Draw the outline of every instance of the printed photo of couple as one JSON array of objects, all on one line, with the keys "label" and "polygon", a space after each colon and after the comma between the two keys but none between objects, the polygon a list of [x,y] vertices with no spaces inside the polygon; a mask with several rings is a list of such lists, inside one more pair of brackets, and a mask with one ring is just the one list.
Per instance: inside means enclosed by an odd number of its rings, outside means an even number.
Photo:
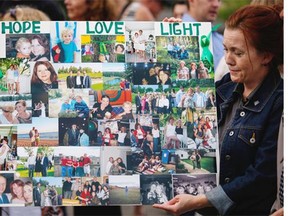
[{"label": "printed photo of couple", "polygon": [[58,119],[54,118],[33,118],[33,123],[28,126],[23,124],[19,125],[18,129],[18,133],[17,135],[18,141],[17,146],[22,147],[28,147],[49,146],[58,146]]},{"label": "printed photo of couple", "polygon": [[49,93],[49,117],[52,118],[74,118],[78,117],[83,118],[88,118],[90,114],[89,105],[89,90],[87,89],[60,89],[58,90],[51,90]]},{"label": "printed photo of couple", "polygon": [[33,206],[55,206],[62,205],[62,178],[52,177],[35,177],[37,178],[33,178]]},{"label": "printed photo of couple", "polygon": [[17,167],[16,172],[19,176],[24,177],[39,177],[54,176],[54,148],[52,147],[18,147],[17,150]]},{"label": "printed photo of couple", "polygon": [[29,79],[30,71],[29,69],[30,67],[28,60],[28,59],[6,58],[2,58],[4,59],[0,59],[0,95],[20,95],[29,94],[30,92],[30,85],[27,85],[27,82],[29,82],[30,78]]},{"label": "printed photo of couple", "polygon": [[14,172],[1,172],[0,177],[0,205],[1,207],[8,206],[6,207],[19,206],[34,206],[33,203],[33,192],[32,194],[33,189],[32,180],[29,178],[20,178],[16,177]]}]

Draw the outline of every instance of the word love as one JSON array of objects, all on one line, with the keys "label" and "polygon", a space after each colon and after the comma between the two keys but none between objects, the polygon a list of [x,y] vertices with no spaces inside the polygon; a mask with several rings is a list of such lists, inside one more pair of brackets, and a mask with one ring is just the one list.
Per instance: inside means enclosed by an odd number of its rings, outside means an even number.
[{"label": "word love", "polygon": [[21,22],[17,21],[15,22],[2,22],[1,24],[2,34],[9,33],[40,33],[40,21],[27,21]]},{"label": "word love", "polygon": [[86,22],[86,33],[89,34],[98,34],[102,35],[107,34],[119,35],[123,35],[124,33],[124,22]]}]

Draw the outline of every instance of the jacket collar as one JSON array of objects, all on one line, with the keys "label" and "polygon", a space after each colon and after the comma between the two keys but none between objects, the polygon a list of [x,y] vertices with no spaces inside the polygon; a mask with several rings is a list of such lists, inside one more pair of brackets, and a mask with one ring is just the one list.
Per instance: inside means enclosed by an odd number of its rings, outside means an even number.
[{"label": "jacket collar", "polygon": [[[275,71],[271,71],[263,81],[257,88],[257,90],[250,95],[248,102],[242,107],[245,109],[256,112],[261,112],[264,107],[269,100],[272,95],[279,86],[279,85],[283,85],[283,81],[279,73]],[[228,103],[231,102],[235,100],[235,98],[239,97],[239,90],[243,89],[243,84],[241,83],[236,83],[232,82],[229,78],[230,81],[222,85],[217,88],[217,92],[219,96],[224,102],[224,103]],[[229,76],[230,77],[230,73]]]}]

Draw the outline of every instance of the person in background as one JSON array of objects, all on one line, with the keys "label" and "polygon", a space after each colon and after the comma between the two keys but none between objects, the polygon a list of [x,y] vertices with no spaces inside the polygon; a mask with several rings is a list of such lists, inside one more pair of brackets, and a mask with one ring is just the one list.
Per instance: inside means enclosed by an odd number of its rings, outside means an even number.
[{"label": "person in background", "polygon": [[154,20],[157,20],[159,14],[162,10],[163,9],[163,5],[162,0],[140,0],[140,2],[142,5],[142,7],[147,7],[148,9],[152,14],[154,18]]},{"label": "person in background", "polygon": [[[115,3],[115,0],[99,0],[95,1],[95,0],[91,1],[81,0],[65,0],[64,3],[67,11],[67,15],[70,20],[77,21],[108,21],[117,20],[116,8],[118,7],[117,3]],[[117,5],[117,7],[114,6]]]},{"label": "person in background", "polygon": [[[6,10],[2,18],[3,21],[28,21],[26,20],[35,21],[50,21],[50,19],[48,15],[42,11],[33,7],[23,5],[24,2],[27,2],[25,1],[21,1],[21,5],[15,5],[8,8],[7,6]],[[2,12],[3,11],[6,9],[1,7],[0,6]],[[11,1],[9,2],[14,2],[16,3],[18,1]],[[1,6],[1,2],[0,4]]]},{"label": "person in background", "polygon": [[188,6],[189,6],[187,2],[187,0],[175,0],[172,6],[172,9],[173,17],[178,18],[182,18],[184,14],[188,12]]},{"label": "person in background", "polygon": [[[37,21],[41,20],[46,21],[54,20],[59,21],[64,20],[66,19],[66,15],[64,9],[59,1],[49,0],[23,0],[19,1],[19,0],[14,1],[8,0],[2,0],[0,3],[0,16],[4,14],[5,14],[5,12],[11,8],[20,7],[18,6],[31,8],[31,12],[28,13],[29,17],[25,17],[28,15],[23,16],[23,19],[17,19],[17,21],[27,21],[25,20]],[[41,13],[45,13],[46,20],[43,20],[43,15],[37,15]],[[35,10],[39,11],[41,12],[35,12]],[[20,18],[22,17],[21,15]]]},{"label": "person in background", "polygon": [[[283,81],[278,70],[278,66],[283,64],[283,20],[280,16],[283,7],[279,5],[271,7],[265,6],[253,6],[249,5],[239,9],[228,18],[224,34],[225,60],[231,71],[216,83],[219,139],[221,149],[220,162],[219,185],[205,194],[200,194],[196,196],[186,195],[178,195],[165,204],[153,206],[178,214],[182,214],[190,210],[196,210],[201,213],[227,215],[269,215],[271,208],[276,196],[277,188],[277,145],[279,128],[283,110]],[[258,25],[264,21],[266,25]],[[208,209],[205,207],[213,207]]]},{"label": "person in background", "polygon": [[[189,7],[189,11],[183,15],[182,20],[184,22],[214,22],[217,18],[218,12],[221,4],[221,0],[187,0],[188,2]],[[223,41],[223,36],[219,33],[213,30],[212,34],[214,65],[214,69],[216,70],[221,58],[222,58],[224,54]]]},{"label": "person in background", "polygon": [[123,0],[117,0],[117,2],[119,6],[117,10],[119,20],[126,21],[154,21],[155,19],[154,15],[152,13],[148,7],[144,5],[141,1]]}]

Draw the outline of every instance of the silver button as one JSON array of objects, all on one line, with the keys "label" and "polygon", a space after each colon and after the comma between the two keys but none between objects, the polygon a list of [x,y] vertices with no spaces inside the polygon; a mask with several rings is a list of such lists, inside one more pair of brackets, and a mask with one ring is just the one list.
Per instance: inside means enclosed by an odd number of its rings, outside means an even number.
[{"label": "silver button", "polygon": [[250,143],[254,144],[256,141],[256,139],[252,137],[251,139],[250,137]]},{"label": "silver button", "polygon": [[225,158],[227,161],[230,160],[231,156],[230,155],[226,155]]},{"label": "silver button", "polygon": [[233,136],[234,135],[234,131],[230,131],[229,134],[229,136]]},{"label": "silver button", "polygon": [[243,110],[241,113],[240,111],[240,116],[243,117],[245,116],[245,112]]},{"label": "silver button", "polygon": [[224,182],[225,181],[227,183],[231,182],[230,181],[230,178],[225,178]]}]

